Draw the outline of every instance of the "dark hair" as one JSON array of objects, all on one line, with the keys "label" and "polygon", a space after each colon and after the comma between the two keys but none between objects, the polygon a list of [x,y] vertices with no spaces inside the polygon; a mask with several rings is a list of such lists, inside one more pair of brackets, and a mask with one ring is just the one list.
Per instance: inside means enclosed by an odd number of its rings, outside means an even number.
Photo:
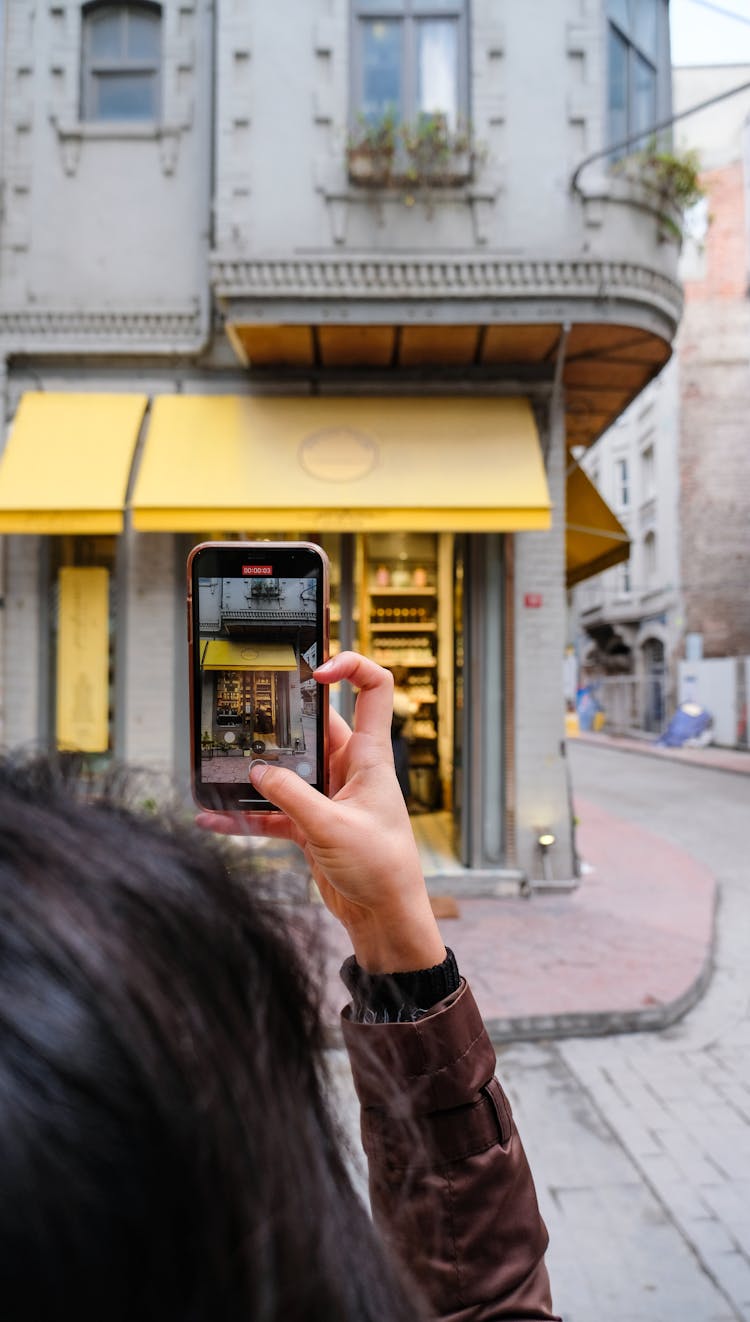
[{"label": "dark hair", "polygon": [[351,1185],[324,1100],[318,994],[278,915],[232,868],[218,845],[192,829],[135,812],[110,790],[70,783],[48,762],[22,766],[5,761],[0,767],[0,1288],[3,1322],[47,1322],[69,1316],[80,1322],[352,1322],[413,1322],[417,1311]]}]

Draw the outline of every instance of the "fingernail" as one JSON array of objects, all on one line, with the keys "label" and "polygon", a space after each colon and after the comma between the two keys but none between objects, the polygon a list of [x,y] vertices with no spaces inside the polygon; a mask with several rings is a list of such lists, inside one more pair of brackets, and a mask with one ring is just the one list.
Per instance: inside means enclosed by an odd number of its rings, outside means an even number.
[{"label": "fingernail", "polygon": [[332,658],[327,661],[319,666],[315,668],[314,674],[327,673],[333,666],[334,662],[334,658]]},{"label": "fingernail", "polygon": [[268,764],[263,762],[257,761],[252,764],[249,773],[249,778],[252,784],[257,787],[259,786],[268,769]]}]

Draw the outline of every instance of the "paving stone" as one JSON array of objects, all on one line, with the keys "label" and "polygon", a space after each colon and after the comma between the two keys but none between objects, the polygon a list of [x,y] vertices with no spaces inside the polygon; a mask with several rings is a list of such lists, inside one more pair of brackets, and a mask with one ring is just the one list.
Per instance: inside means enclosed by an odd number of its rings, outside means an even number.
[{"label": "paving stone", "polygon": [[[681,1020],[663,1032],[508,1045],[498,1052],[498,1072],[509,1095],[534,1172],[541,1206],[551,1237],[548,1261],[556,1306],[570,1322],[750,1322],[750,896],[746,860],[747,778],[584,747],[571,752],[577,790],[591,802],[687,850],[722,879],[714,976],[706,996]],[[358,1118],[346,1060],[334,1052],[337,1107],[355,1153],[358,1148]],[[495,953],[521,932],[512,924],[493,940]],[[492,971],[481,974],[484,996],[500,994]],[[528,976],[516,952],[507,967],[517,980]],[[367,1191],[361,1160],[351,1160],[360,1193]],[[549,939],[565,944],[565,927],[550,924]],[[567,967],[571,952],[561,949],[558,970]],[[627,854],[627,831],[618,833],[618,847]]]}]

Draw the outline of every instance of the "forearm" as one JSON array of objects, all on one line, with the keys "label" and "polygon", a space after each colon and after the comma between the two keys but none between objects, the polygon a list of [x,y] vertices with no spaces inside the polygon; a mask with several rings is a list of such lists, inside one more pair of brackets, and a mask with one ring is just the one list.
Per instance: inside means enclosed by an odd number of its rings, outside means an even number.
[{"label": "forearm", "polygon": [[344,1019],[344,1033],[362,1106],[362,1134],[369,1165],[373,1211],[382,1232],[430,1301],[432,1317],[448,1322],[486,1322],[554,1318],[543,1257],[547,1241],[528,1164],[504,1094],[494,1078],[495,1055],[468,987],[463,988],[429,1015],[413,1023],[359,1025]]}]

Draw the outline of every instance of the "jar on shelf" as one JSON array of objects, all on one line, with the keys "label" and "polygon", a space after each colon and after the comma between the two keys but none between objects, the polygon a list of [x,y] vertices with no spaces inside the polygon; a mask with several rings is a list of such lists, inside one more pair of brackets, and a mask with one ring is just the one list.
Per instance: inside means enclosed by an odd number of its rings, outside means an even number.
[{"label": "jar on shelf", "polygon": [[376,568],[375,575],[375,584],[380,587],[386,587],[390,586],[391,580],[391,575],[389,567],[386,565],[381,564]]}]

